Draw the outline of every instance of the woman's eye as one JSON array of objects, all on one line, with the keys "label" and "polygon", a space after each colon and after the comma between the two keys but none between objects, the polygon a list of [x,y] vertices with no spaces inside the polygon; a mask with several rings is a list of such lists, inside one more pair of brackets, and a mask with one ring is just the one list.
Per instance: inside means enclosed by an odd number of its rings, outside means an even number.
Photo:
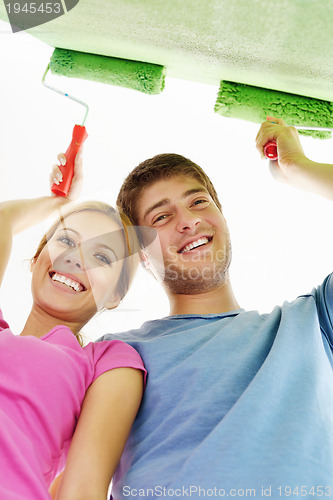
[{"label": "woman's eye", "polygon": [[66,236],[62,236],[57,238],[57,241],[59,241],[67,246],[71,247],[75,247],[75,241],[70,238]]},{"label": "woman's eye", "polygon": [[104,264],[111,266],[112,262],[111,259],[104,254],[97,253],[96,255],[95,253],[95,257]]}]

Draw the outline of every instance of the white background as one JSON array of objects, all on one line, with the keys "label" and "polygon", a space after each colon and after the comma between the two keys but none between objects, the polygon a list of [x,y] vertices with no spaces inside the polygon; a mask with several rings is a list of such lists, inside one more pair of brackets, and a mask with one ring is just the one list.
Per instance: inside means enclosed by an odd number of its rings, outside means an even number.
[{"label": "white background", "polygon": [[[91,108],[86,124],[89,135],[84,148],[84,199],[102,199],[114,205],[119,187],[127,173],[141,161],[158,153],[173,152],[187,156],[204,168],[217,188],[230,231],[233,244],[232,283],[238,301],[243,308],[269,312],[274,306],[308,291],[323,280],[332,269],[333,242],[332,231],[333,204],[322,198],[276,183],[268,173],[268,162],[261,160],[253,144],[259,125],[218,116],[213,111],[218,87],[167,78],[164,92],[158,96],[150,96],[134,91],[97,83],[51,76],[49,82],[87,102]],[[40,81],[54,49],[25,33],[12,34],[8,24],[0,21],[0,117],[0,145],[1,159],[0,200],[39,196],[49,193],[48,175],[58,152],[67,150],[74,124],[82,122],[84,111],[82,107],[43,87]],[[119,309],[99,315],[84,329],[89,338],[94,339],[107,332],[116,332],[139,326],[144,320],[168,315],[168,303],[160,286],[141,268],[130,292]],[[1,292],[1,306],[15,333],[20,333],[31,306],[29,260],[45,228],[43,224],[16,237],[12,256]],[[315,161],[333,162],[332,139],[323,141],[303,137],[302,142],[306,154]]]}]

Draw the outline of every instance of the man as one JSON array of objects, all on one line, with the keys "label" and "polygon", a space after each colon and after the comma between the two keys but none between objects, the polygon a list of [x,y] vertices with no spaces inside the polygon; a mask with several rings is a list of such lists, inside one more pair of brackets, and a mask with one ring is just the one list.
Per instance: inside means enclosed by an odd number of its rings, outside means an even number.
[{"label": "man", "polygon": [[[154,227],[158,232],[163,258],[163,267],[153,255],[144,254],[145,265],[160,279],[170,301],[170,317],[145,323],[140,329],[121,334],[121,339],[133,345],[141,354],[149,374],[145,396],[114,480],[113,498],[150,497],[263,497],[280,498],[300,496],[308,498],[333,496],[333,279],[330,275],[318,288],[264,315],[241,309],[234,295],[229,278],[231,247],[228,229],[215,189],[200,167],[179,155],[160,155],[142,163],[129,174],[119,193],[118,205],[136,225]],[[274,174],[281,180],[333,199],[333,166],[314,163],[305,157],[296,130],[278,119],[268,118],[257,134],[256,145],[262,156],[264,145],[271,140],[277,141],[279,161],[270,164]]]}]

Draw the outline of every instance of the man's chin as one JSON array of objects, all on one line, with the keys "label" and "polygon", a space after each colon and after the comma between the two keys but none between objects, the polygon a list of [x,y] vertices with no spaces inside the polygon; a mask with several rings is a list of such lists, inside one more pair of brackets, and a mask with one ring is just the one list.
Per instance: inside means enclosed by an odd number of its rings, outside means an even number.
[{"label": "man's chin", "polygon": [[228,274],[228,266],[222,266],[216,267],[212,266],[201,268],[200,267],[182,268],[172,267],[170,266],[166,268],[163,283],[164,287],[172,294],[187,295],[195,295],[215,290],[226,282]]}]

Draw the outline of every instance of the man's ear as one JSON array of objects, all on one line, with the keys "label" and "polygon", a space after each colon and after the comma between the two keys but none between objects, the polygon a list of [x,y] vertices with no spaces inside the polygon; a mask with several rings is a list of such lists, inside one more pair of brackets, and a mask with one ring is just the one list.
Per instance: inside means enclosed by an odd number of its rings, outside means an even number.
[{"label": "man's ear", "polygon": [[146,252],[146,251],[141,249],[140,254],[140,258],[142,266],[146,269],[149,269],[150,267],[150,261],[148,256]]},{"label": "man's ear", "polygon": [[141,250],[140,257],[142,265],[158,282],[162,282],[164,278],[164,267],[163,260],[161,256],[157,256],[157,257],[153,255],[150,257],[148,253],[144,250]]},{"label": "man's ear", "polygon": [[30,263],[30,272],[32,273],[35,267],[37,259],[36,260],[35,258],[31,260]]},{"label": "man's ear", "polygon": [[105,308],[109,310],[114,309],[120,304],[121,298],[121,297],[118,292],[115,292],[115,293],[112,298],[108,300],[104,306]]}]

